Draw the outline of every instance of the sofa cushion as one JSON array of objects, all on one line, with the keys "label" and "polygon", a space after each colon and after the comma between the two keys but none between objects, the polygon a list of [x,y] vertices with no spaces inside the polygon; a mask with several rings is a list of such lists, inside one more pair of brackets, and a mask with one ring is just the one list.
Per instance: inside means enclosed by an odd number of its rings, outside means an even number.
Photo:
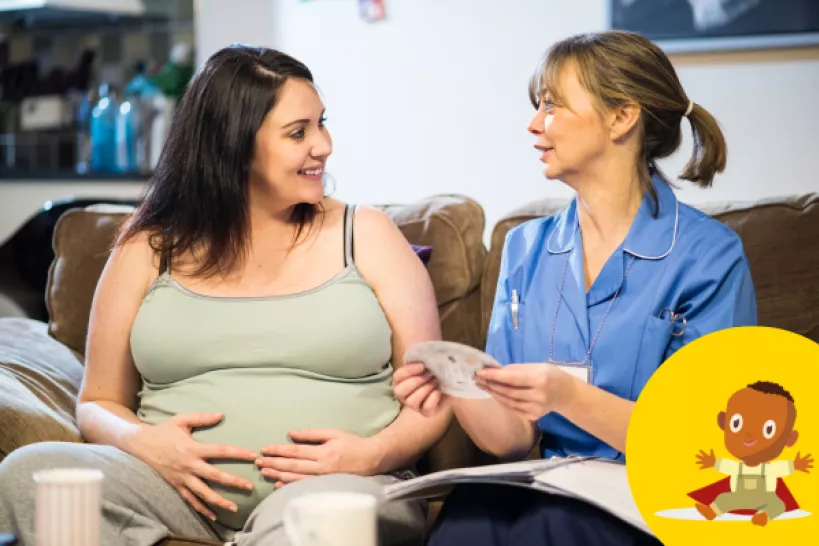
[{"label": "sofa cushion", "polygon": [[733,229],[741,237],[750,266],[757,297],[759,324],[789,330],[819,343],[819,258],[819,192],[801,196],[762,200],[746,204],[712,204],[701,208]]},{"label": "sofa cushion", "polygon": [[430,246],[434,249],[428,265],[439,306],[458,300],[479,289],[486,252],[482,239],[485,222],[483,209],[477,202],[462,196],[442,195],[403,205],[387,205],[382,207],[398,226],[409,242],[416,245]]},{"label": "sofa cushion", "polygon": [[87,330],[94,291],[122,223],[128,218],[129,214],[121,210],[89,207],[88,209],[71,209],[61,216],[55,227],[53,241],[55,257],[51,265],[46,290],[46,304],[49,311],[49,334],[79,355],[84,355]]},{"label": "sofa cushion", "polygon": [[82,365],[68,349],[48,336],[46,323],[22,318],[0,318],[0,413],[0,460],[19,447],[41,441],[81,441],[74,419],[75,402],[82,379]]},{"label": "sofa cushion", "polygon": [[[696,207],[728,225],[741,237],[749,263],[757,297],[759,325],[789,330],[819,342],[819,226],[819,193],[802,196],[771,198],[749,203],[716,203],[696,205]],[[482,331],[484,335],[488,329],[500,266],[501,251],[506,235],[510,229],[528,220],[558,213],[568,204],[568,200],[538,200],[518,209],[503,217],[495,226],[482,282],[481,297]]]}]

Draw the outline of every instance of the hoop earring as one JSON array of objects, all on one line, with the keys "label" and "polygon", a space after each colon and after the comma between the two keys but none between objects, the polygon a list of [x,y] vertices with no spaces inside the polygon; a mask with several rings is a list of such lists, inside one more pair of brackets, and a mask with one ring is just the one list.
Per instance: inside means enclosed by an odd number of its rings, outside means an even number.
[{"label": "hoop earring", "polygon": [[[325,197],[329,197],[333,195],[337,188],[337,185],[335,181],[334,177],[327,172],[324,172],[323,183],[325,190]],[[332,191],[328,192],[327,190],[328,186],[328,181],[332,182]]]}]

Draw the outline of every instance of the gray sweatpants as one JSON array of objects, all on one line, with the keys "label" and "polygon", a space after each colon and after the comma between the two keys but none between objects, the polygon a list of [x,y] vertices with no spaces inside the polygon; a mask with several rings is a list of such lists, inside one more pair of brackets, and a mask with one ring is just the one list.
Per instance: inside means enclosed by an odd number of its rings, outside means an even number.
[{"label": "gray sweatpants", "polygon": [[[111,446],[48,442],[30,445],[15,451],[0,464],[0,533],[9,532],[17,536],[23,546],[34,546],[34,485],[31,474],[44,468],[94,468],[103,471],[101,545],[152,546],[168,536],[181,536],[225,542],[235,541],[239,546],[286,546],[290,544],[283,530],[282,513],[287,501],[303,493],[326,490],[368,492],[379,496],[383,486],[399,480],[394,476],[362,477],[342,474],[315,477],[288,485],[268,496],[253,512],[241,532],[232,531],[199,515],[175,489],[150,467],[142,461]],[[419,545],[423,542],[427,506],[420,501],[382,504],[379,515],[379,541],[383,546]]]}]

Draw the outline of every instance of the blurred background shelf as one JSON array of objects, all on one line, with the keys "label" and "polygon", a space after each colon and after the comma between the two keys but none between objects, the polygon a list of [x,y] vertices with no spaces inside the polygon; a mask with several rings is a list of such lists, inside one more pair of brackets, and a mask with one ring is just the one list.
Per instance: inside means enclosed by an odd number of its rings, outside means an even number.
[{"label": "blurred background shelf", "polygon": [[39,183],[45,184],[86,182],[93,183],[97,182],[108,183],[121,181],[125,182],[148,182],[153,173],[136,173],[126,172],[122,173],[90,172],[80,173],[70,170],[53,170],[43,169],[39,170],[17,169],[6,169],[0,168],[0,184]]},{"label": "blurred background shelf", "polygon": [[129,24],[139,24],[147,22],[184,22],[193,19],[193,3],[188,1],[166,0],[5,0],[0,3],[0,28],[10,29],[16,32],[23,30],[38,32],[61,31],[75,31],[80,28],[89,29],[95,26]]},{"label": "blurred background shelf", "polygon": [[[175,103],[190,72],[194,54],[194,0],[12,0],[0,3],[0,180],[73,179],[101,180],[146,179],[154,166],[175,109]],[[127,152],[123,155],[121,142],[117,142],[118,150],[114,153],[106,143],[114,138],[113,126],[123,127],[119,113],[129,118]],[[156,84],[153,90],[161,97],[144,97],[145,84],[136,90],[134,82],[140,79]],[[102,150],[121,164],[112,166],[113,159],[91,161]],[[95,120],[103,120],[104,132],[94,130]],[[101,105],[110,106],[108,113],[98,117]],[[138,145],[142,146],[139,159],[132,158]],[[80,6],[76,9],[65,9],[67,5]]]}]

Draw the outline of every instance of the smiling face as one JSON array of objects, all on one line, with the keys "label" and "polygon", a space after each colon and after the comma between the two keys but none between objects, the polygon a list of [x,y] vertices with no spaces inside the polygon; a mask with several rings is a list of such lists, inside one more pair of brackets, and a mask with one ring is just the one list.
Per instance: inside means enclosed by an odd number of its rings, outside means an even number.
[{"label": "smiling face", "polygon": [[291,78],[282,87],[278,103],[266,116],[256,136],[253,158],[250,168],[251,176],[251,192],[260,195],[272,195],[283,205],[287,207],[302,203],[319,203],[324,195],[324,170],[326,162],[332,151],[332,141],[324,123],[324,105],[313,85],[307,80]]},{"label": "smiling face", "polygon": [[726,412],[721,412],[718,418],[720,426],[723,430],[726,448],[735,457],[752,466],[773,460],[780,455],[785,448],[795,443],[797,435],[793,429],[795,418],[794,404],[782,395],[763,393],[749,387],[735,393],[729,400]]}]

